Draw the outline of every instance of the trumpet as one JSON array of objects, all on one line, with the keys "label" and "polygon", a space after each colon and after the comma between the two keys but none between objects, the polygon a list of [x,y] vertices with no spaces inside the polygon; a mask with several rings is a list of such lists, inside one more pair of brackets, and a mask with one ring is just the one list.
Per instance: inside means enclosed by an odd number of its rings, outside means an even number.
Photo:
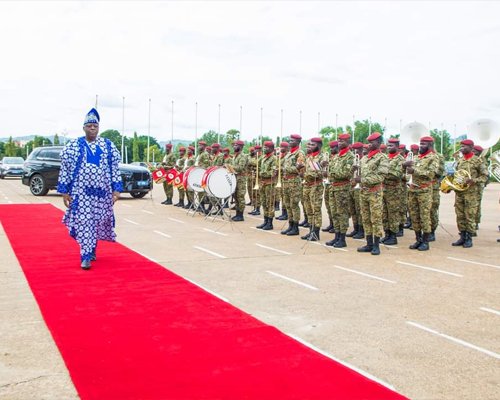
[{"label": "trumpet", "polygon": [[[355,155],[354,164],[357,168],[355,171],[354,175],[355,177],[356,178],[360,176],[360,169],[359,171],[360,163],[360,156],[357,152]],[[356,190],[362,189],[361,188],[360,184],[358,181],[353,189]]]},{"label": "trumpet", "polygon": [[275,187],[277,188],[281,188],[282,187],[281,180],[281,154],[279,154],[278,157],[278,181]]},{"label": "trumpet", "polygon": [[[328,159],[323,159],[320,163],[320,165],[322,169],[323,175],[327,174],[325,178],[323,178],[323,182],[325,185],[329,185],[330,183],[328,173],[329,166],[329,162]],[[325,156],[328,157],[327,153]]]}]

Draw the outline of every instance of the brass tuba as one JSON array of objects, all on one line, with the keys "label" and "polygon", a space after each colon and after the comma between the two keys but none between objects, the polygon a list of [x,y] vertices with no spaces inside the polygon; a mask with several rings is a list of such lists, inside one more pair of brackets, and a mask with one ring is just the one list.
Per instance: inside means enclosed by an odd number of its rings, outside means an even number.
[{"label": "brass tuba", "polygon": [[470,186],[466,183],[468,179],[472,179],[470,174],[466,169],[461,169],[452,175],[446,176],[441,182],[440,187],[440,191],[444,193],[448,193],[452,191],[452,190],[460,192],[467,190]]},{"label": "brass tuba", "polygon": [[498,150],[491,155],[489,162],[488,171],[492,177],[493,176],[499,183],[500,181],[500,150]]}]

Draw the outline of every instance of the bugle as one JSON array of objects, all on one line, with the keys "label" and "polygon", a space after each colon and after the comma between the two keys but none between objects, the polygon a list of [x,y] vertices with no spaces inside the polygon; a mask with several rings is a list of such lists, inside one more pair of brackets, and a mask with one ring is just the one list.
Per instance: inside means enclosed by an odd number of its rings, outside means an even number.
[{"label": "bugle", "polygon": [[[353,165],[357,167],[354,174],[354,177],[357,178],[360,176],[360,156],[357,152],[355,155],[354,163],[355,164]],[[356,190],[362,189],[361,188],[360,184],[358,181],[353,189]]]}]

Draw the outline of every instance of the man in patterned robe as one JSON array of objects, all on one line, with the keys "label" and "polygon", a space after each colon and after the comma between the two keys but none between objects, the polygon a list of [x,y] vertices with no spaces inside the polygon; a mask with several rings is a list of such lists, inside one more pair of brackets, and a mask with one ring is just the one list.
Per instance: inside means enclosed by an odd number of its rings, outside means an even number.
[{"label": "man in patterned robe", "polygon": [[70,234],[78,243],[80,247],[81,267],[86,270],[90,269],[91,263],[96,257],[97,240],[115,241],[116,236],[114,230],[115,220],[113,210],[113,205],[118,199],[123,188],[122,181],[118,167],[120,155],[113,143],[108,139],[98,137],[100,117],[96,109],[91,109],[85,118],[83,129],[86,136],[70,141],[61,152],[61,168],[58,181],[57,191],[63,194],[63,199],[67,209],[62,222],[67,226]]}]

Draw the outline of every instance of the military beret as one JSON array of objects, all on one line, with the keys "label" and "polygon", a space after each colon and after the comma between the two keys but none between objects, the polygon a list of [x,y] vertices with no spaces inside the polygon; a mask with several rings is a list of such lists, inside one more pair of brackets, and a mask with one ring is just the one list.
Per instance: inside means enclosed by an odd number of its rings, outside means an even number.
[{"label": "military beret", "polygon": [[343,140],[349,140],[351,137],[351,135],[347,133],[344,133],[340,135],[339,134],[338,139]]},{"label": "military beret", "polygon": [[292,139],[302,140],[300,139],[302,139],[301,135],[297,134],[293,134],[289,137]]},{"label": "military beret", "polygon": [[338,144],[338,141],[330,141],[329,144],[330,147],[334,147],[338,146],[339,142]]},{"label": "military beret", "polygon": [[245,144],[243,140],[237,140],[232,144],[241,145],[243,146]]},{"label": "military beret", "polygon": [[230,150],[230,149],[226,147],[227,148],[223,148],[222,151],[225,152],[229,152]]},{"label": "military beret", "polygon": [[189,147],[188,145],[188,149],[194,151],[195,151],[195,147],[190,145]]},{"label": "military beret", "polygon": [[289,147],[289,143],[285,141],[283,141],[280,143],[280,147],[288,148]]},{"label": "military beret", "polygon": [[323,141],[321,137],[314,137],[310,139],[311,142],[316,143],[322,144]]},{"label": "military beret", "polygon": [[368,135],[367,141],[371,141],[376,140],[382,136],[381,133],[377,132],[374,132],[374,133],[369,136]]},{"label": "military beret", "polygon": [[434,138],[433,138],[430,136],[425,136],[420,138],[420,142],[434,142]]},{"label": "military beret", "polygon": [[389,140],[388,138],[388,143],[399,143],[400,141],[400,139],[398,138],[390,138]]},{"label": "military beret", "polygon": [[354,143],[350,146],[354,149],[356,149],[363,148],[363,144],[360,142],[356,142]]},{"label": "military beret", "polygon": [[274,147],[274,143],[271,141],[266,141],[262,144],[265,146],[270,147]]},{"label": "military beret", "polygon": [[258,150],[262,149],[262,146],[261,145],[257,145],[256,144],[255,149]]},{"label": "military beret", "polygon": [[406,149],[406,145],[404,144],[400,144],[399,147],[399,149]]},{"label": "military beret", "polygon": [[464,145],[474,146],[474,142],[473,141],[469,139],[464,139],[466,140],[462,140],[460,143]]},{"label": "military beret", "polygon": [[184,146],[180,146],[182,147],[179,147],[179,151],[186,151],[186,148]]},{"label": "military beret", "polygon": [[204,141],[199,141],[198,144],[201,145],[206,145],[206,142]]},{"label": "military beret", "polygon": [[249,149],[250,152],[255,150],[255,147],[253,146],[252,145]]},{"label": "military beret", "polygon": [[220,144],[218,143],[213,143],[211,147],[214,148],[220,148]]},{"label": "military beret", "polygon": [[381,144],[380,147],[382,149],[386,149],[387,148],[386,144]]},{"label": "military beret", "polygon": [[363,144],[363,148],[367,148],[370,146],[367,144]]},{"label": "military beret", "polygon": [[419,145],[415,144],[413,144],[409,147],[413,150],[415,150],[419,149]]},{"label": "military beret", "polygon": [[482,147],[479,145],[475,145],[474,148],[474,150],[481,152],[484,151],[483,147]]},{"label": "military beret", "polygon": [[206,150],[210,150],[213,148],[211,146],[207,146],[206,149]]},{"label": "military beret", "polygon": [[168,145],[167,143],[165,147],[168,148],[172,148],[173,146],[173,145],[169,143]]}]

